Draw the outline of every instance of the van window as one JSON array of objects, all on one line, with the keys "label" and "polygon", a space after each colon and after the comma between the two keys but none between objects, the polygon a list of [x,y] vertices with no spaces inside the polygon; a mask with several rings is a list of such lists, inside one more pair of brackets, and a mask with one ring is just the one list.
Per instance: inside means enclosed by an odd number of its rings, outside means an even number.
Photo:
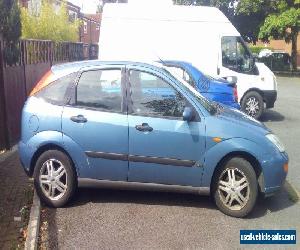
[{"label": "van window", "polygon": [[116,112],[122,112],[122,101],[121,78],[121,69],[112,69],[110,70],[96,70],[84,72],[81,76],[79,80],[77,88],[76,101],[76,105],[78,106],[101,110],[105,111]]},{"label": "van window", "polygon": [[223,66],[228,68],[234,71],[242,73],[246,73],[251,71],[253,67],[253,63],[252,56],[242,39],[240,37],[226,36],[221,38],[223,39],[221,41],[222,45],[222,62]]}]

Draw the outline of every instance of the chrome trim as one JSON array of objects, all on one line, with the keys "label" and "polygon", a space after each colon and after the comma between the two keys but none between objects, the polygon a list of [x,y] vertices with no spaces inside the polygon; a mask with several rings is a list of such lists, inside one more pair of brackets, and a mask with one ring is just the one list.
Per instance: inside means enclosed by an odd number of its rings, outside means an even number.
[{"label": "chrome trim", "polygon": [[166,184],[148,183],[131,182],[121,181],[100,180],[85,178],[78,178],[78,187],[85,187],[83,188],[90,187],[116,189],[146,191],[172,192],[183,193],[191,193],[205,195],[210,195],[210,188],[208,187],[194,187],[190,186],[170,185]]}]

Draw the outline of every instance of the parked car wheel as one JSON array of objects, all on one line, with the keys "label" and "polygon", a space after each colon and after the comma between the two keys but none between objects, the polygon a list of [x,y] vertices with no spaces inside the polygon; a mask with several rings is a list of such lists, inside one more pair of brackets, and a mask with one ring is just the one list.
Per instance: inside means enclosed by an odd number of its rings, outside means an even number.
[{"label": "parked car wheel", "polygon": [[214,184],[213,193],[216,205],[222,212],[228,215],[235,217],[244,217],[250,213],[255,205],[258,193],[258,185],[257,178],[255,172],[253,168],[249,162],[242,158],[231,158],[223,167],[219,169],[215,176],[214,180]]},{"label": "parked car wheel", "polygon": [[264,104],[262,96],[257,92],[255,91],[251,91],[247,93],[246,94],[243,98],[241,104],[242,111],[248,115],[256,119],[259,119],[261,116],[264,110]]},{"label": "parked car wheel", "polygon": [[76,186],[75,172],[70,161],[69,157],[62,152],[57,150],[50,150],[43,153],[38,159],[35,166],[34,173],[34,181],[37,192],[39,196],[47,205],[55,207],[59,207],[63,206],[70,200],[74,193]]}]

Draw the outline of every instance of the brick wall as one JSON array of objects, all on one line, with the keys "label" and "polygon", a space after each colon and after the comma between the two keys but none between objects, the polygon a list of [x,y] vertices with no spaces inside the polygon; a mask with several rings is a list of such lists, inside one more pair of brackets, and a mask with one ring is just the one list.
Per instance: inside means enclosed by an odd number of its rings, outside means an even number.
[{"label": "brick wall", "polygon": [[90,15],[86,14],[82,14],[81,17],[81,21],[82,19],[83,23],[80,29],[80,41],[84,43],[87,43],[98,44],[99,40],[100,32],[100,25],[101,15],[99,14]]},{"label": "brick wall", "polygon": [[[288,44],[283,40],[271,40],[269,44],[267,44],[267,46],[273,48],[275,50],[281,50],[286,52],[290,54],[291,56],[291,50],[292,46],[291,43],[288,43]],[[300,67],[300,34],[298,35],[297,44],[297,66]],[[264,43],[260,42],[257,42],[257,45],[260,46],[264,46]]]}]

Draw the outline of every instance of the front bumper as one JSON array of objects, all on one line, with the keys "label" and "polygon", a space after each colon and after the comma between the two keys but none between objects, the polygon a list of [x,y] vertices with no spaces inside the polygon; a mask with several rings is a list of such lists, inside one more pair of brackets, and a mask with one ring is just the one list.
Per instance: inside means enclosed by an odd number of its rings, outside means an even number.
[{"label": "front bumper", "polygon": [[273,108],[274,106],[274,104],[277,99],[277,91],[275,90],[263,90],[263,99],[266,104],[266,108]]},{"label": "front bumper", "polygon": [[263,192],[265,196],[271,196],[279,191],[282,187],[285,181],[287,174],[284,169],[284,164],[288,163],[289,159],[287,153],[283,152],[284,153],[278,153],[274,155],[267,160],[264,160],[262,164],[263,176],[264,176],[263,181],[263,187],[261,187],[261,191]]}]

